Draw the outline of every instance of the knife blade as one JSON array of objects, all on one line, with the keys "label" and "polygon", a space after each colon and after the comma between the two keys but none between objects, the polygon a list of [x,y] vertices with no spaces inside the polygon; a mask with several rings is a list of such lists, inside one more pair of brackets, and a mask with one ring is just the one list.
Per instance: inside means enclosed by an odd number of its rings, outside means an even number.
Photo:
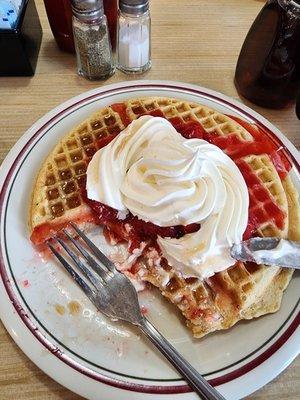
[{"label": "knife blade", "polygon": [[231,249],[231,256],[238,260],[246,262],[248,261],[258,263],[256,264],[274,265],[282,267],[288,267],[300,269],[300,242],[296,242],[278,238],[262,238],[256,237],[233,245]]}]

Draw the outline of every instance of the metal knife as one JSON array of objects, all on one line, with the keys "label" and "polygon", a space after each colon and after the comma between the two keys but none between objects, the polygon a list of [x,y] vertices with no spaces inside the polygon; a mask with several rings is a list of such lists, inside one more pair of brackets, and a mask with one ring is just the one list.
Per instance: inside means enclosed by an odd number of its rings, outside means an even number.
[{"label": "metal knife", "polygon": [[282,267],[288,267],[300,269],[300,242],[296,242],[277,238],[262,238],[256,237],[233,245],[231,249],[231,256],[237,260],[254,262],[258,264],[274,265]]}]

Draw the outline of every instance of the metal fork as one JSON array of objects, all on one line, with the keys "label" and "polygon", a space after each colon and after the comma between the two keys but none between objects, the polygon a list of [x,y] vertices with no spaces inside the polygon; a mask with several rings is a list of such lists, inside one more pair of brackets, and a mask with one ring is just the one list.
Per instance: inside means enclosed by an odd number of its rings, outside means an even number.
[{"label": "metal fork", "polygon": [[216,391],[177,351],[141,313],[136,290],[128,278],[117,270],[114,265],[74,223],[70,224],[85,244],[85,246],[81,245],[80,240],[75,240],[67,230],[63,228],[63,232],[82,256],[80,258],[60,236],[53,237],[52,239],[58,242],[70,257],[80,272],[78,273],[53,245],[50,240],[47,243],[50,249],[63,266],[85,293],[98,310],[110,318],[123,320],[132,323],[140,329],[170,362],[177,370],[195,392],[204,400],[225,400],[223,396]]}]

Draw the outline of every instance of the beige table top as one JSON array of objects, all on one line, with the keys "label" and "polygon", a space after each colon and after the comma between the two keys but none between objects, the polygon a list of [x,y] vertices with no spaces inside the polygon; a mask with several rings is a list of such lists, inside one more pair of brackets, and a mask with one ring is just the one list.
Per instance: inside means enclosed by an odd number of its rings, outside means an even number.
[{"label": "beige table top", "polygon": [[[153,67],[142,79],[168,79],[198,84],[224,93],[238,99],[233,83],[235,65],[242,42],[253,20],[264,3],[259,0],[164,0],[152,0],[152,37]],[[89,82],[76,75],[75,57],[58,50],[53,40],[45,13],[42,0],[36,1],[44,32],[43,40],[36,72],[34,78],[0,78],[0,105],[1,115],[0,138],[0,160],[1,162],[11,147],[33,122],[60,103],[89,89],[102,85],[102,82]],[[59,385],[37,368],[16,346],[0,322],[0,400],[78,400],[82,398]],[[295,400],[300,398],[300,362],[299,357],[284,373],[249,398],[253,400],[284,399]],[[296,118],[293,109],[281,111],[273,111],[251,106],[276,125],[296,146],[300,149],[300,123]],[[111,83],[133,79],[118,72],[106,82]]]}]

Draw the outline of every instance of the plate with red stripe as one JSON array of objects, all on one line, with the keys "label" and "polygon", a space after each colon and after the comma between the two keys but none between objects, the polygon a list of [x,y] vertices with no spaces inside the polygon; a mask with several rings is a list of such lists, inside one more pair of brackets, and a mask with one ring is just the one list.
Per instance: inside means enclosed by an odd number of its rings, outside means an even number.
[{"label": "plate with red stripe", "polygon": [[[22,137],[12,149],[2,165],[0,174],[1,186],[1,244],[0,317],[9,333],[26,355],[51,377],[69,389],[88,399],[144,399],[145,397],[166,400],[170,395],[179,400],[190,400],[198,398],[169,364],[136,329],[124,323],[110,321],[95,309],[80,290],[52,259],[37,251],[30,242],[27,224],[27,213],[34,176],[50,150],[63,135],[99,108],[131,98],[153,96],[175,97],[202,104],[259,126],[272,133],[278,142],[287,150],[294,164],[290,173],[295,185],[300,192],[299,168],[300,162],[299,153],[287,138],[273,125],[261,116],[244,105],[220,93],[198,86],[166,81],[135,81],[105,86],[86,92],[60,105],[36,122]],[[214,333],[202,339],[192,339],[181,317],[172,305],[168,304],[154,289],[140,292],[140,301],[152,322],[198,371],[228,399],[236,400],[245,397],[270,381],[292,362],[299,353],[300,345],[299,318],[299,296],[300,278],[299,273],[294,275],[284,295],[280,311],[251,321],[239,323],[228,331]],[[93,236],[105,250],[106,243],[102,236],[95,232]]]}]

